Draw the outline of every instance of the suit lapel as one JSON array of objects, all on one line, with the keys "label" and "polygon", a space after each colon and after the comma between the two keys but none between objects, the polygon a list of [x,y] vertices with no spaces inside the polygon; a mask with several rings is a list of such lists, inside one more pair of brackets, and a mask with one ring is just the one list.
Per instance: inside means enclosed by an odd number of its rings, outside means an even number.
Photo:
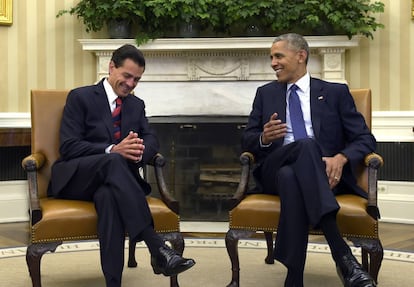
[{"label": "suit lapel", "polygon": [[276,90],[274,95],[271,96],[273,102],[272,103],[269,107],[276,107],[276,111],[278,114],[278,118],[282,120],[282,122],[286,122],[286,96],[287,84],[283,83],[280,83],[280,84],[276,86]]},{"label": "suit lapel", "polygon": [[315,138],[319,138],[321,123],[322,121],[326,98],[326,93],[323,89],[319,82],[311,78],[310,87],[310,95],[311,115],[312,125]]},{"label": "suit lapel", "polygon": [[126,130],[130,127],[131,115],[135,114],[133,112],[133,111],[128,110],[131,108],[130,101],[130,97],[134,95],[129,95],[123,99],[121,114],[121,137],[122,139],[123,135],[127,135],[129,131],[130,130]]},{"label": "suit lapel", "polygon": [[96,111],[100,113],[101,116],[108,133],[110,139],[113,140],[113,123],[112,119],[111,112],[108,102],[108,98],[105,91],[103,84],[103,80],[96,85],[96,88],[93,100]]}]

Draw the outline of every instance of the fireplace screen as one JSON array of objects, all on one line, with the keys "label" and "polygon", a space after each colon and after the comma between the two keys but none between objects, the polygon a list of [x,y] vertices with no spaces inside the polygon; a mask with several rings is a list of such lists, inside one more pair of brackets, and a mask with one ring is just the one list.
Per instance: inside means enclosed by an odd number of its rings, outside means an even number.
[{"label": "fireplace screen", "polygon": [[[210,117],[174,117],[150,118],[151,125],[155,129],[160,140],[161,152],[166,159],[165,176],[168,187],[174,196],[180,203],[180,215],[182,221],[228,221],[228,200],[236,190],[240,177],[240,165],[239,158],[241,151],[240,142],[243,129],[247,119],[243,117]],[[146,172],[147,179],[153,187],[153,192],[156,192],[154,176],[150,168]]]}]

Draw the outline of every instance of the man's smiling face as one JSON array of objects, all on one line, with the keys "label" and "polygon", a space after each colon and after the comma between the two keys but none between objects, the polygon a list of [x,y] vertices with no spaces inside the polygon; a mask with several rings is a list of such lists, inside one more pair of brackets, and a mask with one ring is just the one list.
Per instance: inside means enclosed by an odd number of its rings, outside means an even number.
[{"label": "man's smiling face", "polygon": [[144,72],[145,68],[140,66],[136,63],[130,59],[125,59],[122,65],[117,68],[111,60],[109,67],[109,74],[108,81],[117,95],[121,97],[125,97],[133,91],[137,85],[142,76]]}]

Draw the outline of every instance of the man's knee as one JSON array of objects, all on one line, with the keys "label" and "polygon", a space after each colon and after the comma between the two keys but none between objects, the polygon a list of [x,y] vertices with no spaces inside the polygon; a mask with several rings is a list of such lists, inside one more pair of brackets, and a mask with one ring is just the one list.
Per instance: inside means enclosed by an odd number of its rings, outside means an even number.
[{"label": "man's knee", "polygon": [[295,180],[295,176],[293,168],[289,165],[288,165],[281,167],[278,171],[276,176],[278,182],[289,181]]}]

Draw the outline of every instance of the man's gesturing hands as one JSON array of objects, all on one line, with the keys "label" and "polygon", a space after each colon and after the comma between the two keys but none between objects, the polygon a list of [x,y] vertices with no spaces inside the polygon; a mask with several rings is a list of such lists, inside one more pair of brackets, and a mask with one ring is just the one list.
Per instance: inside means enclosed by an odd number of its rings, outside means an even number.
[{"label": "man's gesturing hands", "polygon": [[271,143],[272,142],[277,139],[285,136],[287,131],[287,127],[286,123],[284,123],[279,119],[277,119],[278,113],[273,113],[275,114],[272,114],[268,122],[264,124],[263,128],[262,139],[261,137],[262,144],[266,145]]}]

